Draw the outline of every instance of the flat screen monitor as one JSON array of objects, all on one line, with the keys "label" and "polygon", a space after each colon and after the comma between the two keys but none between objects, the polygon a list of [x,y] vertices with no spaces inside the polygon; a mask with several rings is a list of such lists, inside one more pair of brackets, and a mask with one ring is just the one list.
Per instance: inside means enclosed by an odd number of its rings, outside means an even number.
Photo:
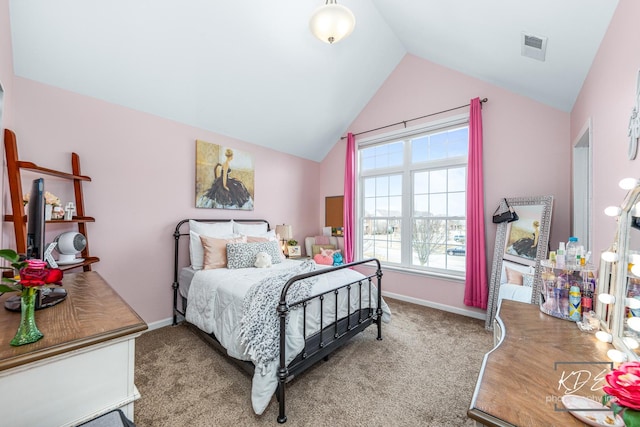
[{"label": "flat screen monitor", "polygon": [[[44,260],[46,247],[45,238],[45,221],[46,223],[45,213],[44,179],[39,177],[38,179],[33,180],[29,198],[27,216],[27,253],[25,254],[27,259],[37,259]],[[37,291],[36,304],[35,308],[38,310],[55,305],[63,301],[67,294],[65,289],[57,287],[46,287]],[[21,311],[21,300],[20,296],[14,296],[5,299],[5,308],[14,311]]]},{"label": "flat screen monitor", "polygon": [[27,251],[26,255],[27,259],[43,259],[45,247],[45,209],[44,186],[44,178],[33,179],[28,205],[27,222]]}]

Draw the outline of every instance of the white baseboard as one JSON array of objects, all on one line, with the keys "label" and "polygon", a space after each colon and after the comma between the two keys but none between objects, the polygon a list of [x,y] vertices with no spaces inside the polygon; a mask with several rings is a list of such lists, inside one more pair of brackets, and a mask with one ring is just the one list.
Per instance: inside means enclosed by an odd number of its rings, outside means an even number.
[{"label": "white baseboard", "polygon": [[173,317],[170,317],[165,319],[150,323],[146,324],[148,325],[148,331],[154,330],[163,327],[172,325],[173,321]]},{"label": "white baseboard", "polygon": [[407,296],[383,291],[382,294],[383,296],[395,299],[402,301],[424,306],[441,310],[457,314],[482,320],[486,320],[486,313],[480,313],[475,311],[463,309],[443,304],[436,303],[429,301]]}]

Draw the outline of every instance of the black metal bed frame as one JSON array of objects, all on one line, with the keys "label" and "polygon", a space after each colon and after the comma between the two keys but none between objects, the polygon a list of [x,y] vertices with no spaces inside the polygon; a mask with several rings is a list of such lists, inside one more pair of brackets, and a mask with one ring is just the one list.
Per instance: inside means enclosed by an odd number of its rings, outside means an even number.
[{"label": "black metal bed frame", "polygon": [[[381,286],[382,272],[379,260],[372,258],[294,276],[284,285],[277,308],[280,324],[280,345],[279,368],[277,373],[278,383],[276,394],[279,405],[278,423],[284,423],[287,419],[285,412],[285,384],[287,383],[322,359],[327,360],[329,355],[347,342],[351,338],[375,322],[377,326],[377,340],[382,340],[382,290]],[[339,270],[369,263],[376,262],[376,272],[357,280],[303,300],[288,304],[286,299],[288,290],[297,281]],[[287,366],[285,353],[286,317],[292,309],[303,309],[303,335],[305,339],[304,349]],[[333,293],[335,300],[335,315],[332,323],[308,337],[306,335],[306,308],[313,300],[318,300],[320,307],[320,326],[324,324],[324,307],[325,299],[330,298]],[[177,325],[177,317],[185,315],[186,301],[182,300],[182,311],[178,307],[179,238],[190,234],[180,232],[181,227],[190,219],[185,219],[178,223],[174,231],[175,247],[173,292],[174,290],[173,325]],[[226,356],[226,351],[214,334],[208,334],[184,321],[209,343]],[[340,289],[347,289],[347,316],[338,318],[338,297]],[[252,376],[255,368],[252,362],[230,358]],[[351,312],[351,289],[357,285],[359,306],[355,311]],[[376,307],[372,307],[373,278],[376,278],[377,294]],[[363,285],[368,287],[368,300],[363,308],[362,294]],[[265,223],[270,226],[266,220],[250,220],[234,219],[235,222],[254,223]],[[226,222],[230,219],[195,219],[200,222]]]}]

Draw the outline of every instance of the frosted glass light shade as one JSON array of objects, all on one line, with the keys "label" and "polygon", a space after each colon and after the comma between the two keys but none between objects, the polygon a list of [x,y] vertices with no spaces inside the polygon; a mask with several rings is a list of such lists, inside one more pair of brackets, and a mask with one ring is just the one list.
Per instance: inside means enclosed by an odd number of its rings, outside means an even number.
[{"label": "frosted glass light shade", "polygon": [[609,262],[616,262],[618,259],[618,254],[614,252],[607,251],[602,253],[601,257],[604,261]]},{"label": "frosted glass light shade", "polygon": [[640,264],[634,264],[632,268],[631,267],[631,272],[634,276],[639,277],[640,277]]},{"label": "frosted glass light shade", "polygon": [[631,337],[625,337],[624,336],[623,341],[629,348],[634,350],[640,347],[640,343],[635,339]]},{"label": "frosted glass light shade", "polygon": [[618,350],[615,349],[611,349],[607,351],[607,355],[609,359],[615,362],[620,363],[624,362],[628,359],[627,358],[626,354]]},{"label": "frosted glass light shade", "polygon": [[599,301],[604,304],[611,304],[615,302],[615,296],[612,295],[607,293],[602,293],[598,295],[598,301]]},{"label": "frosted glass light shade", "polygon": [[596,332],[595,336],[599,341],[607,343],[611,343],[613,338],[612,335],[606,332],[607,331],[600,331]]},{"label": "frosted glass light shade", "polygon": [[625,300],[625,305],[631,309],[636,310],[640,309],[640,299],[639,299],[632,297],[627,297]]},{"label": "frosted glass light shade", "polygon": [[316,9],[310,20],[309,25],[312,34],[320,40],[330,44],[335,43],[348,36],[353,30],[355,26],[355,17],[349,9],[341,5],[338,5],[335,0],[327,0],[326,4]]},{"label": "frosted glass light shade", "polygon": [[630,328],[635,331],[640,331],[640,318],[638,317],[631,317],[627,319],[627,324],[629,327]]},{"label": "frosted glass light shade", "polygon": [[629,190],[633,189],[637,184],[638,186],[638,179],[634,178],[624,178],[619,182],[619,186],[620,188],[625,190]]},{"label": "frosted glass light shade", "polygon": [[610,206],[606,208],[605,207],[604,213],[608,216],[612,217],[619,216],[622,211],[622,210],[620,207],[616,206]]}]

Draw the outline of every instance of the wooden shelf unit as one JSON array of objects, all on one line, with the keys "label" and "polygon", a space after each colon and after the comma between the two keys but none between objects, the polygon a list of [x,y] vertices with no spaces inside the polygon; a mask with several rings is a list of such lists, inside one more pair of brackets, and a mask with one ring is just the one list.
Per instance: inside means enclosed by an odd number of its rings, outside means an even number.
[{"label": "wooden shelf unit", "polygon": [[91,265],[99,261],[97,257],[90,256],[89,241],[86,224],[95,221],[95,219],[85,215],[82,181],[91,181],[90,177],[81,174],[80,159],[78,154],[72,152],[71,157],[72,174],[42,167],[30,162],[19,160],[15,133],[8,129],[4,129],[4,140],[12,213],[4,216],[4,220],[13,223],[16,241],[16,252],[21,253],[27,253],[27,218],[24,210],[21,171],[28,171],[73,181],[76,210],[77,215],[70,220],[50,220],[45,222],[49,224],[63,223],[72,224],[77,224],[78,232],[84,235],[87,241],[86,247],[81,253],[84,261],[76,264],[59,266],[62,270],[67,270],[82,267],[84,271],[91,271]]}]

